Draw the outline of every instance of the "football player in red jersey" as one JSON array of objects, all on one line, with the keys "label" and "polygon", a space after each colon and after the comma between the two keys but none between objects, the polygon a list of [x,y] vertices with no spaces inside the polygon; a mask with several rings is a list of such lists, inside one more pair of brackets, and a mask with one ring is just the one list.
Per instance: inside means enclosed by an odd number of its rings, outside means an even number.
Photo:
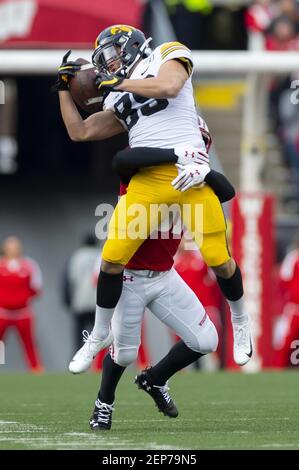
[{"label": "football player in red jersey", "polygon": [[177,273],[173,267],[173,259],[180,242],[180,237],[170,229],[168,238],[161,238],[168,234],[158,232],[158,239],[148,238],[139,249],[127,265],[124,274],[124,287],[114,315],[112,321],[112,328],[114,335],[114,341],[109,354],[104,358],[101,385],[90,422],[91,429],[96,431],[111,429],[115,391],[118,383],[126,367],[136,360],[141,339],[141,328],[144,312],[146,307],[160,320],[169,327],[182,339],[172,347],[167,355],[154,366],[141,372],[136,378],[135,383],[152,397],[158,409],[165,415],[174,418],[178,416],[178,410],[168,392],[168,379],[178,371],[192,363],[202,356],[216,350],[218,342],[218,335],[214,325],[197,297]]},{"label": "football player in red jersey", "polygon": [[33,312],[30,306],[31,300],[40,294],[42,286],[42,279],[41,272],[36,262],[29,258],[22,255],[23,250],[21,241],[17,237],[11,236],[4,240],[2,247],[2,255],[0,258],[0,340],[3,339],[7,329],[12,328],[16,329],[22,341],[28,365],[32,372],[42,372],[42,365],[37,348],[34,333],[34,319]]},{"label": "football player in red jersey", "polygon": [[[172,347],[167,355],[153,367],[142,371],[135,379],[137,386],[151,396],[160,412],[167,416],[174,418],[178,416],[178,410],[168,392],[168,379],[178,371],[192,363],[203,355],[216,350],[218,343],[218,335],[216,329],[198,298],[173,268],[174,258],[181,240],[181,231],[175,232],[173,226],[166,228],[166,232],[157,232],[157,238],[148,238],[138,250],[126,266],[123,279],[124,283],[123,291],[112,320],[112,328],[114,336],[114,341],[109,354],[104,358],[101,384],[90,421],[91,430],[97,431],[110,429],[112,424],[112,414],[114,407],[115,390],[126,367],[136,360],[141,340],[141,327],[144,313],[146,306],[159,319],[173,330],[181,339]],[[121,194],[126,193],[126,185],[121,185]],[[207,149],[211,139],[207,139]],[[91,359],[93,353],[90,349]],[[77,372],[73,367],[72,372]]]}]

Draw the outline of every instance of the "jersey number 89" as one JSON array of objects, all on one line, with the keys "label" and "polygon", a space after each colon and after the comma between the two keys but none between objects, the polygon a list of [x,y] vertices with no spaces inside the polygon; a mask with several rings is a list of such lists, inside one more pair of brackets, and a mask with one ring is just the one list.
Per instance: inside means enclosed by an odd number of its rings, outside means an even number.
[{"label": "jersey number 89", "polygon": [[[129,130],[136,124],[140,116],[141,115],[146,116],[150,116],[160,111],[165,109],[169,103],[167,99],[151,99],[151,101],[138,109],[132,109],[132,102],[130,98],[130,94],[124,94],[116,103],[114,107],[117,118],[125,122],[128,129]],[[133,99],[138,103],[144,103],[150,100],[148,98],[133,94]]]}]

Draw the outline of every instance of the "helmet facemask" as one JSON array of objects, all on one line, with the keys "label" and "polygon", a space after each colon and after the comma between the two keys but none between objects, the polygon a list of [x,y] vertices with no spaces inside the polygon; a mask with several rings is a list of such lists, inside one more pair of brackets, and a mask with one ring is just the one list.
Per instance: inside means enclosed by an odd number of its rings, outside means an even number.
[{"label": "helmet facemask", "polygon": [[[129,32],[123,33],[105,38],[101,40],[99,45],[95,50],[92,56],[92,62],[97,69],[102,72],[111,73],[125,77],[126,77],[133,66],[138,61],[140,57],[144,57],[148,56],[150,52],[149,44],[151,38],[147,39],[143,44],[134,43],[134,38],[131,38],[133,32]],[[119,60],[119,67],[115,70],[111,71],[111,65]]]}]

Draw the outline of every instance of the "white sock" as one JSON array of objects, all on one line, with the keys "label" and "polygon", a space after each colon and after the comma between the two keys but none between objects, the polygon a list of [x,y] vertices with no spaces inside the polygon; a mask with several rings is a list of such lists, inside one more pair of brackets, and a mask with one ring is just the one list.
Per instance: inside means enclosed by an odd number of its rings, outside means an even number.
[{"label": "white sock", "polygon": [[94,338],[101,340],[103,340],[108,336],[110,328],[110,323],[114,312],[114,308],[105,308],[97,306],[96,307],[95,320],[94,327],[92,331],[92,334]]},{"label": "white sock", "polygon": [[243,300],[244,296],[241,297],[241,298],[236,301],[232,301],[228,300],[227,301],[230,307],[231,313],[231,319],[232,323],[239,324],[243,324],[247,322],[248,320],[248,316],[244,311],[244,304]]}]

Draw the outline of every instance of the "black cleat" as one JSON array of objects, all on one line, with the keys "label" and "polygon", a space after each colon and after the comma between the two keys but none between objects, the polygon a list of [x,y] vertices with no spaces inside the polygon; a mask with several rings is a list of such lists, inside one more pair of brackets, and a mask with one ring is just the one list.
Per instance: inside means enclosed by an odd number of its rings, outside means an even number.
[{"label": "black cleat", "polygon": [[112,413],[114,410],[113,404],[111,405],[104,403],[103,404],[98,398],[95,403],[95,407],[89,423],[91,430],[95,431],[110,430],[112,423]]},{"label": "black cleat", "polygon": [[143,370],[140,374],[135,377],[135,382],[140,390],[141,389],[150,395],[153,399],[155,403],[158,408],[159,412],[162,412],[163,414],[172,418],[176,418],[178,415],[178,411],[175,405],[168,392],[169,388],[167,383],[163,386],[150,385],[148,381],[147,370]]}]

